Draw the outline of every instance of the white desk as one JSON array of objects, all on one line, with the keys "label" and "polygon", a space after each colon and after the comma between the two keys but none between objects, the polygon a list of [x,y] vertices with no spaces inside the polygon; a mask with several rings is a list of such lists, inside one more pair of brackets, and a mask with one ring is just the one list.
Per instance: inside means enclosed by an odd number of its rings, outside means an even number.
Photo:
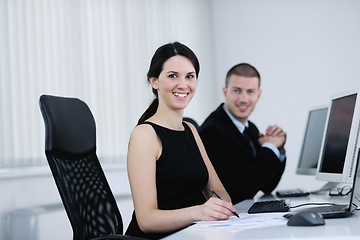
[{"label": "white desk", "polygon": [[[191,226],[172,235],[164,239],[169,240],[218,240],[253,239],[328,239],[337,240],[360,239],[360,212],[358,209],[352,216],[345,218],[329,219],[325,219],[325,225],[321,226],[301,227],[287,226],[285,220],[283,224],[272,226],[268,226],[242,230],[238,231],[228,230],[221,228],[212,227],[206,228],[202,228]],[[314,195],[310,197],[296,198],[289,198],[292,206],[306,202],[337,202],[342,199],[338,197],[334,198],[330,198],[326,195]],[[250,206],[253,202],[252,200],[246,200],[234,206],[240,213],[240,217],[245,214]]]}]

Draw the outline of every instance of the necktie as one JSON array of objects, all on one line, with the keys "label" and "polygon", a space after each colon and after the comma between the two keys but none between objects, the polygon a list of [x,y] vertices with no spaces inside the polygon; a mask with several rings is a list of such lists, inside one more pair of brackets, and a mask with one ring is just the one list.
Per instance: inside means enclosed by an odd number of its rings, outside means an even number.
[{"label": "necktie", "polygon": [[249,132],[248,127],[245,127],[244,132],[243,130],[243,134],[246,139],[249,143],[251,147],[252,151],[252,153],[255,157],[256,153],[255,147],[251,139]]},{"label": "necktie", "polygon": [[243,134],[246,139],[250,141],[250,137],[248,127],[245,127],[244,132],[243,130]]}]

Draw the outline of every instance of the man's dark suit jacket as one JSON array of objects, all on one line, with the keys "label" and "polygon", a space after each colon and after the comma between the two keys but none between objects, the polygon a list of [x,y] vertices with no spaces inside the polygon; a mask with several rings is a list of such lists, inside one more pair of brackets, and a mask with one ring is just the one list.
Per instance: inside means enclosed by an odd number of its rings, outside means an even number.
[{"label": "man's dark suit jacket", "polygon": [[251,139],[255,146],[257,153],[254,157],[250,144],[240,132],[231,120],[223,108],[223,103],[213,112],[212,112],[200,127],[199,132],[206,149],[208,155],[218,175],[229,194],[232,200],[233,205],[245,199],[253,198],[260,190],[267,194],[271,193],[278,184],[285,169],[285,161],[281,162],[273,151],[266,147],[262,147],[258,142],[259,129],[253,123],[249,121],[249,131]]}]

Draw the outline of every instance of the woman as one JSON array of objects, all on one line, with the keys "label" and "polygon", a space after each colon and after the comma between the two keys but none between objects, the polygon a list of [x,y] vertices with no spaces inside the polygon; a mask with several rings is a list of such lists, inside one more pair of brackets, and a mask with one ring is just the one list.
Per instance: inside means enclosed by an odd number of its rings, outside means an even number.
[{"label": "woman", "polygon": [[[196,221],[207,220],[222,220],[227,219],[235,213],[235,209],[228,194],[219,179],[208,157],[195,127],[190,122],[183,122],[183,114],[184,110],[191,100],[195,93],[199,71],[199,63],[195,54],[186,46],[177,42],[164,45],[157,49],[151,61],[150,68],[147,75],[148,80],[156,97],[152,103],[139,120],[138,124],[132,131],[129,142],[127,161],[129,179],[135,211],[128,228],[126,234],[150,239],[158,239],[166,236],[191,224]],[[214,198],[210,190],[214,190],[219,196]]]}]

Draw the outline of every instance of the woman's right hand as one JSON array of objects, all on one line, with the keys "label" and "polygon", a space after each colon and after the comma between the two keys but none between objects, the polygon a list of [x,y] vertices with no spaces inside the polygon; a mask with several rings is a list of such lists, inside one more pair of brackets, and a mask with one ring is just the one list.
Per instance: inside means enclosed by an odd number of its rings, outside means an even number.
[{"label": "woman's right hand", "polygon": [[215,197],[210,197],[204,204],[199,206],[200,207],[199,218],[200,221],[210,221],[221,220],[225,220],[229,219],[229,217],[235,215],[232,213],[237,211],[236,210],[232,203]]}]

